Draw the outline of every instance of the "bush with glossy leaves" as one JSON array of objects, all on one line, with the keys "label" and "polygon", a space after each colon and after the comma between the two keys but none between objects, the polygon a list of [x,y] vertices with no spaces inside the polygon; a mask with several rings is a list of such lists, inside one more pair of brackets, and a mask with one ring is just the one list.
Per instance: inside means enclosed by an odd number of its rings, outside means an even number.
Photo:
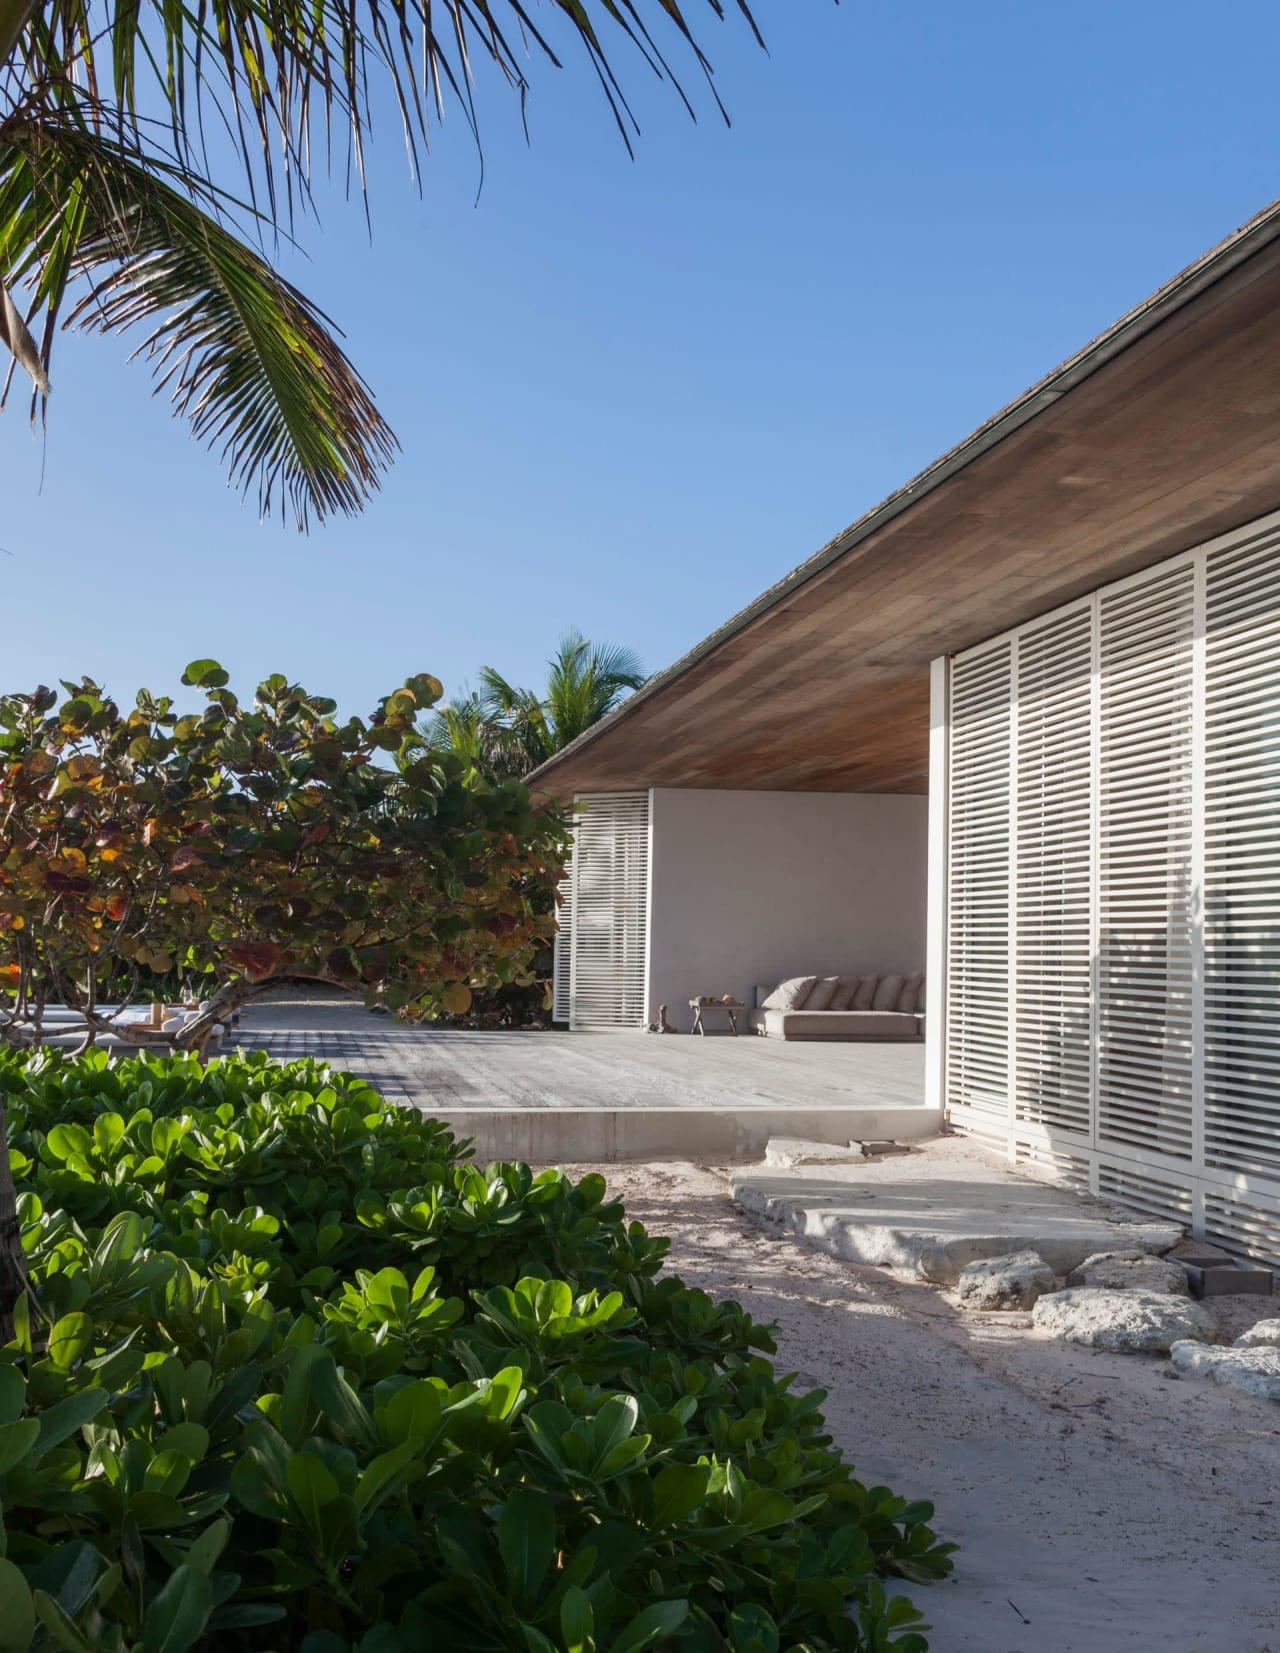
[{"label": "bush with glossy leaves", "polygon": [[446,1128],[313,1061],[275,1067],[256,1057],[216,1062],[0,1057],[35,1300],[20,1308],[16,1339],[0,1353],[0,1619],[6,1651],[405,1653],[442,1641],[463,1653],[785,1652],[925,1649],[915,1608],[883,1587],[886,1574],[925,1581],[949,1571],[948,1549],[929,1531],[930,1507],[860,1483],[823,1430],[820,1392],[801,1394],[772,1368],[769,1330],[661,1271],[667,1245],[627,1219],[599,1177],[472,1164]]}]

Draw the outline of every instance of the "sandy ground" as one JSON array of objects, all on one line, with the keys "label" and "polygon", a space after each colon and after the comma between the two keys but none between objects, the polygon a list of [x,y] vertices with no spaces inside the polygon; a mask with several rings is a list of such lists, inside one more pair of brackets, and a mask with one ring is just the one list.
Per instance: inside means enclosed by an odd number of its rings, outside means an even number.
[{"label": "sandy ground", "polygon": [[[742,1301],[758,1318],[779,1324],[779,1366],[828,1391],[828,1425],[864,1480],[935,1501],[937,1531],[962,1546],[953,1580],[910,1591],[932,1624],[933,1653],[1280,1653],[1280,1406],[1175,1377],[1166,1360],[1104,1355],[1051,1341],[1029,1330],[1029,1317],[965,1313],[936,1289],[841,1262],[754,1227],[729,1202],[725,1171],[683,1163],[573,1167],[600,1170],[632,1215],[673,1240],[671,1266],[692,1283]],[[1258,1317],[1263,1304],[1234,1299],[1227,1304],[1233,1323]]]}]

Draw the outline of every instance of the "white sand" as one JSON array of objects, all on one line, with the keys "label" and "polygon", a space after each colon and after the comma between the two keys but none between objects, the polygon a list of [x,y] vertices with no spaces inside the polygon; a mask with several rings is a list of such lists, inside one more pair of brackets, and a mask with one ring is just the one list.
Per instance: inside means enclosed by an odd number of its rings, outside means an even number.
[{"label": "white sand", "polygon": [[[962,1546],[953,1580],[909,1590],[933,1624],[932,1653],[1280,1653],[1280,1406],[1171,1376],[1168,1360],[1106,1355],[1050,1341],[1028,1329],[1029,1319],[961,1311],[941,1292],[872,1269],[845,1264],[750,1225],[730,1204],[724,1172],[684,1163],[597,1166],[633,1217],[673,1239],[671,1265],[691,1283],[740,1300],[757,1318],[780,1323],[778,1366],[831,1391],[824,1410],[833,1433],[864,1479],[935,1501],[937,1531]],[[1276,1311],[1265,1299],[1243,1304],[1245,1321]]]}]

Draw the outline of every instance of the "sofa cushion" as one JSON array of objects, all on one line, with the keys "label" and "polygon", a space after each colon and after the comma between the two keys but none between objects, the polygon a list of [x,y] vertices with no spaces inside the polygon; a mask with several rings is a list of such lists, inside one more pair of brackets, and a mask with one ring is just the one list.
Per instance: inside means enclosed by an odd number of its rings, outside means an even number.
[{"label": "sofa cushion", "polygon": [[916,1017],[887,1012],[824,1011],[820,1012],[797,1011],[785,1012],[768,1010],[756,1013],[759,1019],[754,1025],[762,1025],[768,1035],[785,1039],[822,1039],[896,1038],[909,1039],[917,1037],[917,1021]]},{"label": "sofa cushion", "polygon": [[764,999],[762,1007],[767,1010],[788,1011],[798,1010],[802,1007],[818,980],[816,975],[788,978],[782,982]]},{"label": "sofa cushion", "polygon": [[879,979],[870,1008],[877,1011],[895,1011],[903,986],[904,978],[900,975],[888,975]]},{"label": "sofa cushion", "polygon": [[859,1011],[871,1009],[874,995],[876,990],[878,978],[872,974],[860,978],[855,992],[850,1002],[850,1008]]},{"label": "sofa cushion", "polygon": [[905,979],[895,1007],[898,1012],[908,1014],[916,1014],[920,989],[923,978],[921,974],[917,973]]},{"label": "sofa cushion", "polygon": [[832,1008],[832,1001],[839,984],[839,978],[835,976],[819,978],[805,999],[802,1008],[807,1012],[825,1011]]},{"label": "sofa cushion", "polygon": [[861,978],[857,976],[839,977],[836,989],[828,1008],[832,1010],[845,1010],[851,1007],[852,1000],[858,988]]},{"label": "sofa cushion", "polygon": [[926,987],[927,977],[922,974],[917,996],[916,1007],[917,1014],[924,1014],[926,1007]]}]

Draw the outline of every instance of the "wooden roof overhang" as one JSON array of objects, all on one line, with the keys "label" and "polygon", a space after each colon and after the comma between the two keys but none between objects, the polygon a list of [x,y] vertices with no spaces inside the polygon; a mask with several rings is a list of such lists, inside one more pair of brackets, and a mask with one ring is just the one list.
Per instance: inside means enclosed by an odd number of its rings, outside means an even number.
[{"label": "wooden roof overhang", "polygon": [[1184,272],[896,494],[857,522],[533,775],[533,789],[564,799],[581,792],[671,787],[920,793],[927,790],[929,663],[1280,507],[1280,201]]}]

